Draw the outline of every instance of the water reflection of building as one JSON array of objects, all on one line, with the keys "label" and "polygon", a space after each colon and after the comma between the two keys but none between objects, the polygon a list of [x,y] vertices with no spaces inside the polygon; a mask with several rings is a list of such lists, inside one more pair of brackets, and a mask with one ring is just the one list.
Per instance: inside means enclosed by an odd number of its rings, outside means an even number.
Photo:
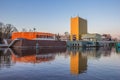
[{"label": "water reflection of building", "polygon": [[120,48],[116,48],[116,52],[119,53],[120,53]]},{"label": "water reflection of building", "polygon": [[86,53],[88,58],[90,59],[90,58],[94,59],[92,58],[98,59],[104,56],[105,57],[109,57],[111,54],[111,48],[109,47],[101,47],[99,48],[90,48],[85,50],[84,53]]},{"label": "water reflection of building", "polygon": [[12,55],[12,61],[16,63],[17,62],[33,63],[35,63],[46,62],[51,61],[55,59],[55,54],[58,52],[64,52],[67,50],[65,48],[53,49],[54,48],[50,49],[17,49],[19,48],[15,49],[12,50],[14,55]]},{"label": "water reflection of building", "polygon": [[78,74],[82,73],[87,70],[87,56],[86,56],[82,54],[80,53],[82,52],[77,51],[73,51],[75,52],[71,51],[70,56],[70,70],[72,74]]},{"label": "water reflection of building", "polygon": [[10,52],[6,49],[7,50],[3,49],[5,50],[0,50],[0,68],[4,68],[7,67],[8,68],[12,65],[13,65],[12,61],[11,60],[11,56]]},{"label": "water reflection of building", "polygon": [[17,62],[31,63],[37,63],[49,61],[54,60],[55,56],[54,58],[54,55],[49,56],[45,57],[44,55],[44,57],[42,56],[40,57],[39,55],[39,57],[35,55],[30,55],[26,56],[18,57],[12,55],[12,61],[16,63]]},{"label": "water reflection of building", "polygon": [[109,57],[111,54],[111,48],[109,47],[103,47],[99,48],[68,48],[67,50],[69,51],[70,55],[70,70],[72,74],[79,74],[85,72],[87,69],[87,63],[88,59],[100,59],[102,57]]}]

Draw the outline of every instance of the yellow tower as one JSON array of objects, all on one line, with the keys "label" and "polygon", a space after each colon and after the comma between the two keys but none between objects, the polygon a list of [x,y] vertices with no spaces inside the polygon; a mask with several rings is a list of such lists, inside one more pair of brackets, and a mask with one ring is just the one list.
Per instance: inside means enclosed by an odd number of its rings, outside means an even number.
[{"label": "yellow tower", "polygon": [[70,23],[71,27],[71,31],[69,32],[71,32],[71,36],[69,37],[71,37],[71,41],[74,40],[81,40],[81,35],[83,34],[87,34],[87,20],[81,18],[77,16],[78,17],[71,18],[71,25]]}]

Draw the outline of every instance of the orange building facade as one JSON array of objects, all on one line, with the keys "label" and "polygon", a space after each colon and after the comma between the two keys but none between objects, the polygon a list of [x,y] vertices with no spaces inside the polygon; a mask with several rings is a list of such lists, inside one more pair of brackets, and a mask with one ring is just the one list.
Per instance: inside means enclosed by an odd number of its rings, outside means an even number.
[{"label": "orange building facade", "polygon": [[42,32],[16,32],[12,33],[12,40],[13,40],[17,38],[23,38],[31,40],[38,38],[52,38],[56,35],[55,34]]}]

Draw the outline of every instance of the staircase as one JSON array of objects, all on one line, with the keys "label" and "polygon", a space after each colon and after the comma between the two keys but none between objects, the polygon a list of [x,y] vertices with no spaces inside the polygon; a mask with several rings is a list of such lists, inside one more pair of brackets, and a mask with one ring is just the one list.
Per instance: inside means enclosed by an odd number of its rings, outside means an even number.
[{"label": "staircase", "polygon": [[14,43],[20,39],[15,39],[7,46],[9,47],[13,46]]}]

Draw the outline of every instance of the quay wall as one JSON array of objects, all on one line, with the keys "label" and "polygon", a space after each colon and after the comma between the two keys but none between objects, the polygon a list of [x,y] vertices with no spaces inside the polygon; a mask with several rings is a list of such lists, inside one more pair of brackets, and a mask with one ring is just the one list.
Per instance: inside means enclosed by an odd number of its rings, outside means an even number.
[{"label": "quay wall", "polygon": [[21,47],[25,48],[30,47],[36,47],[37,43],[38,45],[38,47],[66,47],[66,41],[60,41],[46,40],[33,40],[21,39],[23,40],[19,40],[14,43],[11,47]]}]

